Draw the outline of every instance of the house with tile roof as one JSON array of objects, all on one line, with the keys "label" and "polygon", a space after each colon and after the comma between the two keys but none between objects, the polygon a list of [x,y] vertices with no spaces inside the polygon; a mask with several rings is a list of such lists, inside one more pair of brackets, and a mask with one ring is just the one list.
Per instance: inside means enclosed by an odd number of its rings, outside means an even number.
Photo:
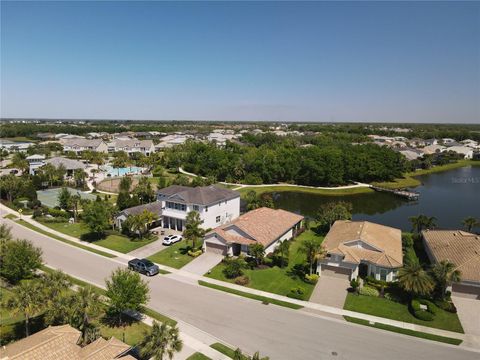
[{"label": "house with tile roof", "polygon": [[470,294],[480,299],[480,235],[475,234],[459,230],[426,230],[422,232],[423,241],[428,256],[431,262],[435,263],[446,260],[456,265],[456,269],[461,272],[461,282],[452,286],[451,290],[457,293]]},{"label": "house with tile roof", "polygon": [[89,344],[83,347],[78,345],[81,335],[80,331],[68,325],[62,325],[58,326],[51,326],[25,338],[5,346],[0,349],[0,360],[28,359],[31,360],[58,360],[62,359],[75,360],[108,360],[112,359],[133,360],[136,359],[131,355],[132,347],[113,337],[108,340],[100,338]]},{"label": "house with tile roof", "polygon": [[327,253],[326,257],[318,262],[317,269],[318,274],[326,272],[338,275],[348,276],[349,280],[362,276],[372,276],[378,280],[389,281],[395,281],[398,269],[403,266],[403,260],[401,230],[394,228],[366,221],[359,221],[339,220],[334,223],[325,238],[323,244]]},{"label": "house with tile roof", "polygon": [[200,215],[203,229],[210,229],[233,220],[240,215],[240,194],[235,191],[213,185],[200,187],[192,187],[173,185],[157,191],[157,201],[162,202],[162,224],[164,228],[168,228],[179,231],[184,230],[187,214],[192,211],[197,211]]},{"label": "house with tile roof", "polygon": [[263,207],[248,212],[234,220],[218,227],[206,234],[203,246],[204,252],[212,252],[224,255],[231,255],[236,256],[242,254],[248,254],[250,245],[258,243],[264,245],[266,254],[273,252],[278,245],[283,241],[291,239],[301,230],[304,218],[303,216],[281,209],[274,209]]}]

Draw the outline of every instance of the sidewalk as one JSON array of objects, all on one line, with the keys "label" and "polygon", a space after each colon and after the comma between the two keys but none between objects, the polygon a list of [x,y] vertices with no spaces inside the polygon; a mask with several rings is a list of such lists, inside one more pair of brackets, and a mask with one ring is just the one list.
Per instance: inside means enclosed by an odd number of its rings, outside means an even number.
[{"label": "sidewalk", "polygon": [[[297,300],[284,296],[225,282],[195,274],[180,269],[176,269],[160,264],[156,264],[162,269],[171,272],[166,276],[179,281],[198,285],[199,280],[224,287],[244,292],[262,296],[274,299],[299,305],[305,308],[315,310],[327,314],[335,315],[334,317],[342,316],[347,316],[365,320],[373,323],[377,323],[389,325],[400,328],[412,330],[447,337],[459,339],[463,341],[468,340],[469,344],[480,343],[480,336],[473,334],[465,334],[404,322],[346,310],[339,308],[318,304],[308,301]],[[62,234],[42,225],[30,218],[27,220],[24,215],[22,218],[30,223],[51,233],[75,242],[80,243],[85,246],[94,248],[115,255],[120,259],[128,260],[133,259],[131,255],[121,253],[88,243],[73,237]],[[2,204],[0,209],[8,209],[8,212],[20,216],[17,212],[6,207]],[[305,311],[305,314],[312,315],[312,313]],[[219,290],[211,289],[214,292]],[[232,294],[230,296],[238,296]]]}]

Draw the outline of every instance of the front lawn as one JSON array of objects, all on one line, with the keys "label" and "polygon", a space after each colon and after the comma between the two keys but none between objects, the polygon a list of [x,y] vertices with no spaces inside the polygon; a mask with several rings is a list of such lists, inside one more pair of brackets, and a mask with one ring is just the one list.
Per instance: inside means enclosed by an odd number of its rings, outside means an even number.
[{"label": "front lawn", "polygon": [[186,360],[212,360],[209,357],[199,352],[196,352],[187,358]]},{"label": "front lawn", "polygon": [[458,318],[457,314],[452,313],[439,309],[433,321],[423,321],[418,319],[411,314],[408,308],[408,305],[383,298],[359,295],[348,293],[346,299],[343,309],[391,319],[409,323],[411,323],[456,332],[463,333],[463,328]]},{"label": "front lawn", "polygon": [[83,222],[78,222],[73,224],[67,223],[57,223],[41,222],[43,225],[60,232],[103,247],[123,253],[127,253],[153,242],[155,238],[150,239],[138,240],[137,239],[133,240],[115,231],[106,231],[106,238],[97,239],[90,236],[88,227]]},{"label": "front lawn", "polygon": [[[306,283],[301,276],[296,275],[294,269],[295,265],[303,265],[306,261],[305,255],[299,251],[302,242],[308,239],[314,238],[323,241],[323,237],[317,234],[312,230],[306,230],[291,243],[290,249],[288,266],[282,268],[275,266],[263,269],[245,269],[243,273],[251,279],[247,286],[252,288],[277,294],[287,296],[292,288],[302,287],[304,291],[303,299],[307,301],[310,297],[315,285]],[[210,273],[205,276],[224,281],[234,283],[234,279],[230,279],[226,278],[223,272],[225,265],[222,263],[213,268]]]},{"label": "front lawn", "polygon": [[[153,262],[179,269],[186,265],[194,259],[194,257],[188,255],[188,252],[191,248],[191,243],[184,240],[180,241],[180,242],[173,244],[149,257],[147,258]],[[197,241],[195,244],[196,248],[201,248],[203,241]]]}]

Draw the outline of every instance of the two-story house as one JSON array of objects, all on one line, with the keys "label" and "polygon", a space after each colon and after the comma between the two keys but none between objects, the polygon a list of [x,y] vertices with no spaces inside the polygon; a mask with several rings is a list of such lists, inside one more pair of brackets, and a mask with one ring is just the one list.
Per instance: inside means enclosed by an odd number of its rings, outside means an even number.
[{"label": "two-story house", "polygon": [[108,144],[108,152],[113,153],[113,152],[122,151],[126,152],[127,154],[131,156],[136,153],[140,153],[146,156],[151,156],[149,155],[155,152],[155,148],[154,144],[152,140],[143,140],[131,139],[127,140],[116,139]]},{"label": "two-story house", "polygon": [[184,231],[187,214],[192,211],[197,211],[200,215],[202,222],[203,229],[210,229],[231,221],[240,216],[240,194],[235,191],[215,186],[214,185],[201,187],[190,187],[173,185],[162,189],[157,192],[157,201],[162,202],[162,224],[164,228],[174,229],[180,231]]},{"label": "two-story house", "polygon": [[107,153],[108,148],[106,143],[101,139],[70,139],[65,141],[63,144],[63,151],[65,152],[74,151],[77,155],[85,151],[93,151],[98,152]]}]

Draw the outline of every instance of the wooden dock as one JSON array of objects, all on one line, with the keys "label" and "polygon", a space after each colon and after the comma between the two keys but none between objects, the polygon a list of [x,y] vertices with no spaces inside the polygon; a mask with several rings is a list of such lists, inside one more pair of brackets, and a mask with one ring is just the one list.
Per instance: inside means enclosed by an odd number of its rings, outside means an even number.
[{"label": "wooden dock", "polygon": [[401,197],[405,198],[409,200],[418,200],[420,195],[419,193],[405,190],[397,189],[389,189],[376,186],[371,186],[372,189],[376,191],[393,193],[394,194]]}]

